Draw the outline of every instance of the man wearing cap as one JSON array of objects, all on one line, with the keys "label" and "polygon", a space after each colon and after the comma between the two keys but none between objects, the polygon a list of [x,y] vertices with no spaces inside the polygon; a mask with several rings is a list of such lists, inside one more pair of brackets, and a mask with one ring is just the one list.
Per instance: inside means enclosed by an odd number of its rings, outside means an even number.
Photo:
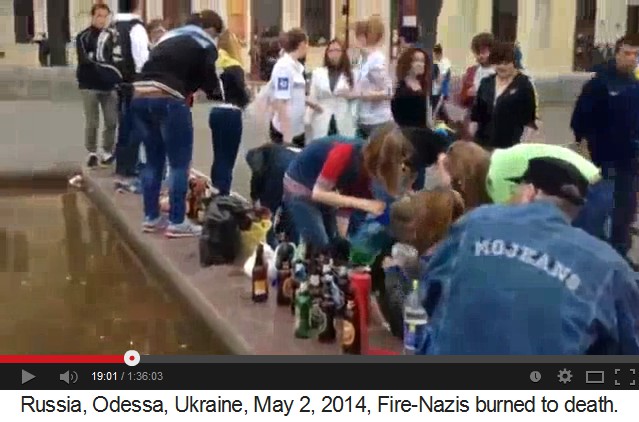
[{"label": "man wearing cap", "polygon": [[589,182],[575,166],[558,158],[544,157],[532,159],[523,175],[514,179],[514,205],[491,205],[478,208],[460,219],[451,230],[449,236],[434,254],[422,283],[425,306],[431,319],[422,353],[439,355],[541,355],[622,354],[639,354],[639,290],[634,273],[622,257],[608,245],[570,224],[583,206]]}]

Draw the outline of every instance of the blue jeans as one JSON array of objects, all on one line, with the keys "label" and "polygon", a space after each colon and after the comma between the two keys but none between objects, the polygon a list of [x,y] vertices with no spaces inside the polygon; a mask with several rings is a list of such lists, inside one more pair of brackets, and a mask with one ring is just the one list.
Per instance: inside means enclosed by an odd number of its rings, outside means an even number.
[{"label": "blue jeans", "polygon": [[131,94],[126,91],[120,91],[117,141],[115,150],[116,168],[116,173],[121,176],[132,177],[138,174],[139,168],[139,153],[141,140],[133,132],[133,118],[131,114]]},{"label": "blue jeans", "polygon": [[138,98],[133,100],[131,104],[131,114],[133,121],[134,134],[145,146],[147,162],[141,173],[145,218],[153,220],[160,216],[159,199],[166,161],[168,158],[169,168],[169,181],[168,179],[170,205],[169,218],[171,224],[180,224],[184,221],[186,212],[186,198],[188,186],[189,167],[192,159],[193,147],[193,129],[191,112],[188,106],[183,100],[168,97],[164,98]]},{"label": "blue jeans", "polygon": [[614,180],[605,178],[590,187],[586,199],[586,203],[573,223],[574,226],[582,229],[591,235],[607,242],[610,242],[610,231],[606,229],[607,223],[611,218],[614,205]]},{"label": "blue jeans", "polygon": [[315,203],[311,199],[302,197],[290,197],[286,196],[284,200],[284,206],[287,214],[291,219],[297,233],[302,241],[317,248],[324,248],[328,247],[337,234],[337,230],[335,212],[331,207]]},{"label": "blue jeans", "polygon": [[237,156],[242,136],[242,114],[241,110],[233,108],[217,107],[213,107],[210,112],[209,119],[209,126],[211,130],[213,150],[213,163],[211,167],[211,177],[212,185],[219,190],[220,194],[225,195],[229,195],[231,190],[233,171]]}]

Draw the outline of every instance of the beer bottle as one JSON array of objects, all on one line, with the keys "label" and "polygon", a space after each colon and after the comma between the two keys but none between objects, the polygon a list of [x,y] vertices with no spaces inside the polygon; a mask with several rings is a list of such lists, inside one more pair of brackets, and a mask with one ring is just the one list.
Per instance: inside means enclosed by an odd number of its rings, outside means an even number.
[{"label": "beer bottle", "polygon": [[311,300],[311,329],[318,329],[321,323],[323,317],[321,309],[322,295],[321,280],[319,274],[311,274],[309,278],[309,293]]},{"label": "beer bottle", "polygon": [[281,267],[278,271],[277,282],[277,292],[276,301],[278,306],[289,306],[291,302],[291,297],[286,295],[285,288],[285,283],[291,283],[292,273],[289,261],[284,261],[281,263]]},{"label": "beer bottle", "polygon": [[336,307],[330,289],[325,287],[323,300],[322,301],[321,307],[323,315],[323,320],[318,332],[318,341],[322,343],[331,343],[336,341],[337,334],[335,327],[335,315]]},{"label": "beer bottle", "polygon": [[353,297],[349,294],[342,324],[342,354],[352,354],[356,355],[361,354],[361,349],[359,319],[357,305]]},{"label": "beer bottle", "polygon": [[287,290],[289,291],[291,311],[291,315],[295,315],[296,311],[296,297],[297,291],[302,283],[306,281],[306,269],[303,263],[297,263],[295,266],[295,270],[292,278],[289,278],[290,282],[287,286]]},{"label": "beer bottle", "polygon": [[252,273],[252,301],[255,303],[260,303],[268,301],[268,288],[267,269],[264,263],[264,250],[263,243],[257,246],[255,262]]},{"label": "beer bottle", "polygon": [[295,298],[295,329],[294,333],[295,337],[305,339],[310,338],[311,334],[310,320],[311,316],[310,314],[311,306],[311,298],[308,291],[308,283],[302,282]]}]

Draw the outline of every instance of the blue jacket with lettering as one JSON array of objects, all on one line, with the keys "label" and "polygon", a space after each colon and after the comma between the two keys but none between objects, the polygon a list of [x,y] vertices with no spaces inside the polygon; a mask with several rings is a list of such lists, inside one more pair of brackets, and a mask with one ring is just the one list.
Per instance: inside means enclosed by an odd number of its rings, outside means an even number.
[{"label": "blue jacket with lettering", "polygon": [[525,355],[639,354],[639,288],[635,274],[621,256],[605,243],[570,225],[562,212],[552,203],[541,201],[523,205],[492,205],[481,207],[463,217],[451,229],[449,236],[434,254],[421,284],[422,292],[425,296],[424,305],[430,316],[426,339],[422,349],[422,354],[443,355]]},{"label": "blue jacket with lettering", "polygon": [[638,153],[639,129],[639,82],[632,74],[626,75],[619,72],[616,68],[615,61],[601,67],[593,78],[585,84],[581,93],[576,103],[571,122],[571,127],[578,141],[588,139],[591,157],[594,163],[599,166],[606,165],[616,167],[627,165],[636,159]]}]

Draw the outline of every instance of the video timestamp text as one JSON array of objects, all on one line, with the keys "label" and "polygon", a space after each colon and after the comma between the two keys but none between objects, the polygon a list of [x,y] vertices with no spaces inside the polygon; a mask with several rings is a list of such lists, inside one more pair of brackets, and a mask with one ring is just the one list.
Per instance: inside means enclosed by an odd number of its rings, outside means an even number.
[{"label": "video timestamp text", "polygon": [[162,381],[164,380],[164,376],[162,372],[152,371],[99,371],[91,373],[91,380],[99,382],[107,382],[130,381],[138,381],[147,382]]}]

